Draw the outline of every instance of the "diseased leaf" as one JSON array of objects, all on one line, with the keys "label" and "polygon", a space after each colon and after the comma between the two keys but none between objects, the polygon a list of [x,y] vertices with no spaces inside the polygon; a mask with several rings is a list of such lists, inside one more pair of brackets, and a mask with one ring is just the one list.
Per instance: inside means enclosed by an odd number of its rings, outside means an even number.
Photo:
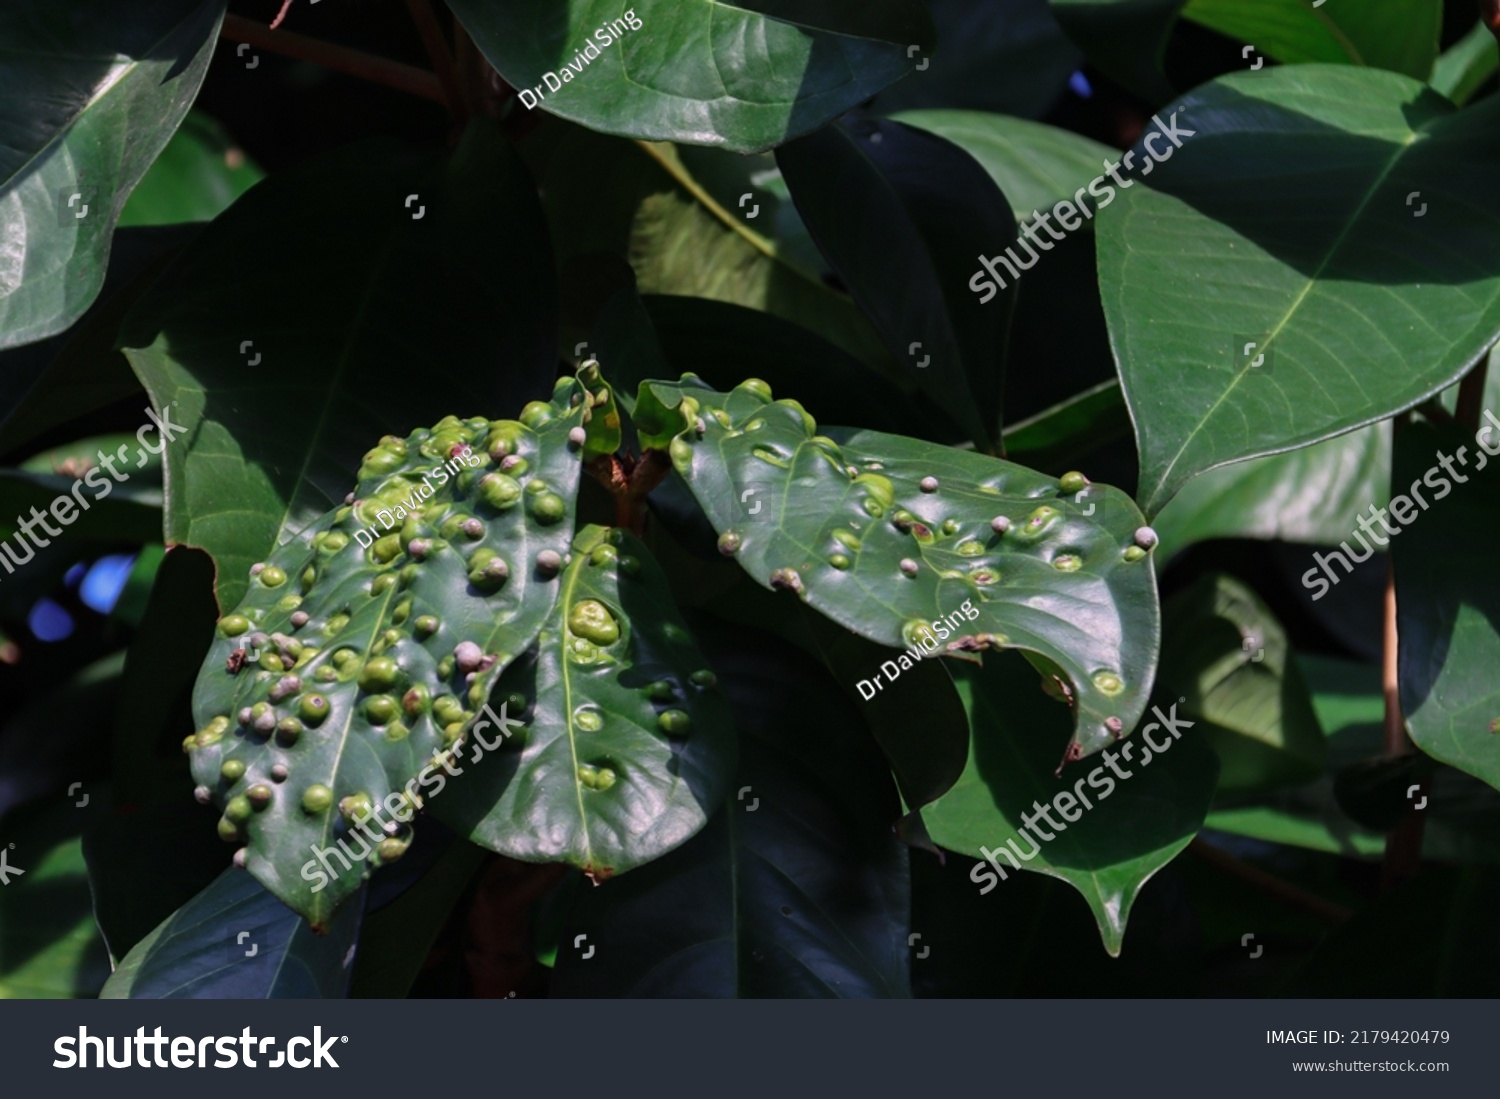
[{"label": "diseased leaf", "polygon": [[556,614],[544,626],[534,651],[501,678],[498,690],[526,702],[529,723],[523,740],[509,741],[507,751],[485,757],[434,806],[441,819],[479,844],[513,858],[535,862],[567,861],[601,882],[679,847],[701,829],[724,793],[734,763],[732,719],[709,668],[673,607],[665,578],[642,543],[624,532],[589,526],[574,539],[571,561],[560,580]]},{"label": "diseased leaf", "polygon": [[[167,466],[166,535],[171,542],[202,547],[216,558],[220,606],[232,606],[243,595],[248,567],[316,520],[343,497],[369,440],[434,422],[456,405],[495,417],[549,386],[555,374],[556,301],[544,227],[531,180],[491,123],[475,122],[453,154],[438,160],[390,143],[368,143],[332,154],[266,180],[208,226],[126,319],[121,341],[132,366],[161,409],[176,401],[174,420],[190,429],[172,445]],[[451,365],[440,386],[422,372],[430,364]]]},{"label": "diseased leaf", "polygon": [[792,592],[835,623],[882,645],[908,648],[895,665],[904,671],[925,654],[1019,648],[1034,661],[1048,684],[1076,708],[1076,725],[1066,758],[1093,753],[1131,731],[1144,709],[1155,672],[1159,629],[1154,572],[1139,541],[1153,544],[1139,513],[1122,493],[1072,473],[1060,480],[984,455],[869,431],[838,431],[841,441],[817,434],[816,422],[793,400],[772,401],[766,384],[752,379],[725,395],[703,388],[650,382],[668,404],[681,400],[704,431],[688,430],[671,443],[672,460],[719,536],[720,551],[733,557],[760,585]]},{"label": "diseased leaf", "polygon": [[560,381],[551,405],[533,402],[521,422],[447,419],[402,441],[389,436],[367,454],[352,504],[340,507],[276,552],[256,571],[246,600],[222,619],[194,691],[194,717],[200,731],[187,741],[195,779],[224,811],[219,834],[245,848],[245,867],[278,897],[321,927],[371,870],[405,850],[401,839],[370,841],[352,828],[362,803],[403,825],[443,776],[438,770],[480,714],[500,673],[531,645],[556,603],[562,559],[570,539],[582,460],[568,435],[582,420],[581,387],[572,379]]}]

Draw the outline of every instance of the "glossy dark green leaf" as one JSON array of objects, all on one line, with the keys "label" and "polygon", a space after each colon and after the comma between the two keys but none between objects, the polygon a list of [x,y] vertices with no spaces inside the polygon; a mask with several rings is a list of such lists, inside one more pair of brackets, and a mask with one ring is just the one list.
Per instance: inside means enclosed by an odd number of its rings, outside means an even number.
[{"label": "glossy dark green leaf", "polygon": [[1087,187],[1109,162],[1118,161],[1120,154],[1113,148],[1068,130],[1006,115],[975,111],[933,109],[902,112],[892,120],[929,132],[963,149],[980,164],[999,188],[1018,219],[1031,222],[1034,212],[1049,210],[1061,200],[1087,199]]},{"label": "glossy dark green leaf", "polygon": [[1068,755],[1095,753],[1132,729],[1145,707],[1156,665],[1159,625],[1153,568],[1136,539],[1151,542],[1133,505],[1117,490],[1070,477],[1067,483],[988,456],[875,432],[841,432],[842,442],[817,434],[816,422],[793,400],[772,401],[764,383],[746,382],[728,394],[653,382],[662,392],[697,403],[693,416],[705,430],[686,432],[672,443],[672,459],[719,536],[719,544],[761,585],[793,592],[826,617],[870,640],[909,651],[892,655],[888,683],[926,654],[1013,648],[1029,653],[1053,691],[1070,699],[1077,715]]},{"label": "glossy dark green leaf", "polygon": [[907,54],[908,45],[930,46],[934,31],[923,7],[914,0],[867,0],[859,5],[781,0],[636,0],[627,10],[606,0],[529,0],[500,6],[472,0],[447,0],[492,66],[514,87],[527,90],[522,102],[605,132],[646,139],[721,146],[741,152],[762,150],[813,130],[910,72],[916,63]]},{"label": "glossy dark green leaf", "polygon": [[[368,453],[351,506],[340,507],[277,551],[252,573],[251,591],[220,624],[193,693],[194,719],[200,731],[188,741],[194,778],[224,811],[219,834],[245,849],[245,867],[279,898],[321,926],[374,868],[401,855],[384,847],[383,827],[399,843],[414,809],[444,782],[441,768],[477,719],[495,723],[482,709],[500,673],[530,646],[558,600],[557,574],[572,534],[581,458],[569,436],[582,419],[581,388],[570,378],[560,382],[551,405],[528,405],[524,422],[450,419],[401,441],[390,436]],[[384,816],[360,829],[355,821],[361,799]]]},{"label": "glossy dark green leaf", "polygon": [[[1500,152],[1500,101],[1489,99],[1459,114],[1437,93],[1401,75],[1346,66],[1306,65],[1224,77],[1196,91],[1172,109],[1183,145],[1118,195],[1098,226],[1099,269],[1113,347],[1136,428],[1142,468],[1139,501],[1151,516],[1191,477],[1223,464],[1303,446],[1376,422],[1439,391],[1457,379],[1500,336],[1500,215],[1490,202],[1484,175],[1464,167]],[[1173,150],[1173,141],[1156,138],[1157,150]]]},{"label": "glossy dark green leaf", "polygon": [[32,342],[65,329],[87,308],[103,284],[113,230],[128,196],[184,117],[204,78],[225,6],[224,0],[153,0],[127,8],[99,0],[58,5],[47,0],[16,0],[0,10],[0,40],[6,46],[0,72],[0,184],[0,232],[8,244],[0,253],[0,349]]},{"label": "glossy dark green leaf", "polygon": [[1219,790],[1226,792],[1299,783],[1321,775],[1326,747],[1305,683],[1293,659],[1284,628],[1250,587],[1224,574],[1207,574],[1165,603],[1163,610],[1163,644],[1158,694],[1164,697],[1180,696],[1183,711],[1194,719],[1201,735],[1220,759]]},{"label": "glossy dark green leaf", "polygon": [[557,611],[540,633],[535,651],[499,680],[498,692],[526,700],[526,732],[464,770],[471,773],[433,804],[441,819],[483,846],[526,862],[570,862],[599,882],[649,861],[684,843],[702,828],[727,787],[733,764],[732,718],[708,666],[672,604],[664,575],[642,543],[624,532],[588,526],[573,543],[572,560],[560,578]]},{"label": "glossy dark green leaf", "polygon": [[1174,554],[1197,542],[1218,538],[1251,538],[1334,546],[1357,530],[1357,519],[1373,505],[1384,506],[1389,500],[1390,424],[1377,424],[1303,448],[1212,469],[1188,482],[1153,520],[1165,554]]},{"label": "glossy dark green leaf", "polygon": [[[1488,413],[1477,440],[1456,428],[1441,430],[1422,423],[1408,425],[1397,435],[1393,487],[1411,486],[1391,499],[1391,519],[1401,532],[1391,539],[1396,585],[1402,707],[1412,739],[1426,753],[1500,789],[1500,684],[1493,673],[1500,656],[1500,593],[1480,580],[1488,574],[1494,517],[1500,505],[1500,478],[1482,471],[1500,451],[1493,413]],[[1439,460],[1447,455],[1453,476]]]},{"label": "glossy dark green leaf", "polygon": [[[457,407],[491,416],[508,414],[552,382],[557,308],[542,222],[531,181],[498,134],[487,124],[475,123],[452,155],[437,161],[390,144],[368,144],[341,151],[264,181],[213,222],[128,317],[123,342],[133,367],[161,408],[176,399],[175,420],[189,430],[173,444],[168,466],[166,535],[173,542],[207,548],[218,564],[220,605],[229,607],[243,595],[247,568],[325,512],[348,491],[364,449],[384,432],[404,433]],[[423,371],[436,362],[454,366],[439,386]]]},{"label": "glossy dark green leaf", "polygon": [[66,333],[0,354],[0,372],[7,380],[0,396],[0,454],[9,454],[57,426],[121,400],[137,396],[136,408],[144,409],[150,402],[122,353],[114,346],[120,319],[200,228],[197,224],[116,230],[107,275],[101,295]]},{"label": "glossy dark green leaf", "polygon": [[[908,995],[909,884],[906,852],[890,833],[898,802],[885,766],[837,684],[773,635],[745,627],[700,630],[741,728],[741,760],[733,782],[706,828],[682,847],[622,879],[579,891],[558,954],[553,994],[567,996],[822,997],[902,997]],[[586,960],[574,945],[581,933],[593,952]]]},{"label": "glossy dark green leaf", "polygon": [[984,668],[965,668],[956,674],[971,721],[971,752],[964,774],[952,790],[920,812],[933,840],[947,849],[982,859],[968,874],[982,895],[1003,887],[1018,868],[1067,880],[1088,901],[1108,953],[1119,955],[1131,906],[1143,884],[1190,843],[1202,824],[1213,794],[1218,764],[1197,729],[1175,708],[1164,711],[1184,728],[1170,729],[1155,719],[1137,737],[1103,753],[1103,762],[1074,764],[1056,776],[1052,741],[1066,725],[1066,716],[1031,689],[1029,671],[1014,658],[988,657]]},{"label": "glossy dark green leaf", "polygon": [[1181,16],[1253,46],[1255,52],[1285,63],[1329,62],[1375,67],[1399,72],[1426,81],[1437,55],[1443,15],[1443,0],[1385,0],[1372,4],[1340,4],[1312,6],[1302,0],[1260,0],[1254,5],[1228,0],[1189,0]]},{"label": "glossy dark green leaf", "polygon": [[231,868],[160,925],[128,954],[103,988],[102,999],[229,999],[342,998],[348,986],[363,908],[361,903],[350,903],[332,925],[319,934],[245,872]]},{"label": "glossy dark green leaf", "polygon": [[207,115],[191,111],[132,193],[121,214],[119,223],[122,227],[212,220],[264,176],[260,169],[237,147],[218,123]]},{"label": "glossy dark green leaf", "polygon": [[1005,349],[1015,284],[979,294],[970,277],[978,262],[971,259],[975,246],[997,253],[1015,240],[1014,219],[1005,197],[969,155],[942,138],[887,120],[860,120],[831,126],[778,150],[777,158],[800,213],[821,250],[880,333],[890,353],[931,400],[954,418],[979,448],[989,451],[998,432]]}]

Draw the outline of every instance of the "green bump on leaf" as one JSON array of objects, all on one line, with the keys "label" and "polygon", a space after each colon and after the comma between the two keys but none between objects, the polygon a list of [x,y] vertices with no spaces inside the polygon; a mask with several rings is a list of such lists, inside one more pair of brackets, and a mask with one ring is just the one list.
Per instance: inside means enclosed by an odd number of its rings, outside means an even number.
[{"label": "green bump on leaf", "polygon": [[[1109,719],[1129,732],[1144,711],[1156,666],[1161,626],[1153,570],[1124,560],[1143,516],[1119,490],[1095,484],[1085,504],[1058,493],[1059,482],[1050,476],[981,454],[871,431],[839,431],[839,448],[856,475],[827,461],[804,418],[742,385],[726,395],[698,389],[690,391],[705,411],[706,430],[682,476],[733,558],[761,585],[792,588],[813,608],[862,637],[892,647],[907,648],[904,623],[944,623],[937,639],[944,650],[956,653],[1016,647],[1049,675],[1056,668],[1069,682],[1076,717],[1071,752],[1095,753],[1117,739]],[[763,486],[765,517],[746,522],[737,487],[748,481]],[[1113,669],[1125,683],[1115,695],[1102,691],[1091,676],[1100,669]],[[667,406],[684,394],[668,382],[643,383]],[[788,456],[786,469],[768,465],[756,458],[757,447]],[[816,549],[850,545],[848,568]],[[936,482],[941,491],[923,491],[923,481]]]},{"label": "green bump on leaf", "polygon": [[[699,832],[728,788],[734,760],[732,717],[720,692],[698,689],[661,701],[652,684],[689,681],[706,663],[679,617],[662,570],[635,536],[590,525],[574,539],[572,561],[556,580],[561,606],[541,632],[530,652],[501,677],[497,691],[535,700],[521,751],[487,753],[429,804],[433,813],[480,845],[522,861],[565,861],[601,880],[654,859]],[[594,565],[591,554],[608,539],[615,540],[622,557]],[[626,575],[619,564],[627,555],[641,562],[637,575]],[[690,735],[676,740],[667,727]]]},{"label": "green bump on leaf", "polygon": [[[460,697],[484,699],[515,653],[524,652],[555,608],[557,585],[518,567],[495,586],[471,584],[471,568],[487,577],[509,557],[529,561],[542,552],[567,553],[581,464],[567,437],[582,418],[581,386],[568,379],[542,411],[531,410],[533,428],[517,423],[477,429],[455,418],[377,448],[396,459],[356,485],[353,505],[339,507],[273,553],[231,618],[244,618],[248,629],[214,642],[199,674],[192,705],[205,726],[214,718],[245,711],[249,732],[194,748],[191,757],[195,780],[224,798],[219,776],[262,786],[294,772],[309,792],[301,797],[273,799],[259,815],[248,842],[247,869],[286,903],[315,922],[322,922],[361,885],[360,869],[336,875],[315,894],[316,877],[300,873],[312,846],[329,847],[340,839],[320,809],[359,791],[377,802],[415,781],[434,753],[459,739],[479,709],[460,705]],[[519,506],[496,512],[484,503],[479,479],[451,475],[440,485],[422,476],[447,459],[478,474],[490,457],[476,446],[468,459],[449,456],[456,447],[507,440],[508,458],[523,457],[531,476],[546,486],[534,501],[556,501],[547,525]],[[224,662],[250,630],[265,637],[267,675],[227,675]],[[478,536],[439,546],[430,534],[456,515],[465,524],[479,511],[487,515]],[[266,575],[299,576],[317,560],[316,574],[295,607],[283,601],[284,588],[266,586]],[[498,658],[471,668],[457,669],[451,655],[464,642]],[[368,548],[370,526],[379,535],[383,508],[400,527]],[[292,694],[284,664],[293,661],[300,694]]]}]

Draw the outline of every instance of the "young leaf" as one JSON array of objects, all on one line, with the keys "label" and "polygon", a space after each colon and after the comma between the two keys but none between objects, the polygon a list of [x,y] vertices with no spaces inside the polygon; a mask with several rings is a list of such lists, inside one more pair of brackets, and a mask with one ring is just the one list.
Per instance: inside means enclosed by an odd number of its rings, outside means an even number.
[{"label": "young leaf", "polygon": [[557,576],[570,539],[581,461],[570,434],[582,418],[582,391],[575,380],[561,380],[550,406],[536,401],[523,412],[523,422],[448,419],[403,441],[390,436],[368,454],[353,501],[277,551],[257,570],[245,601],[222,620],[194,691],[194,717],[201,731],[186,742],[195,778],[225,810],[219,834],[246,847],[245,867],[277,896],[321,926],[340,902],[359,888],[373,844],[346,827],[362,802],[409,821],[419,773],[431,777],[433,755],[455,744],[478,715],[501,671],[532,643],[557,600]]},{"label": "young leaf", "polygon": [[672,603],[666,579],[644,545],[626,532],[589,526],[574,539],[571,562],[561,577],[557,611],[540,633],[534,652],[500,679],[499,691],[533,702],[525,735],[506,742],[509,749],[483,756],[449,792],[431,802],[441,819],[479,844],[513,858],[536,862],[567,861],[600,881],[654,859],[697,834],[723,796],[734,762],[732,718],[710,671]]},{"label": "young leaf", "polygon": [[895,659],[906,669],[925,652],[1017,648],[1029,654],[1055,692],[1065,694],[1077,711],[1068,759],[1095,752],[1129,732],[1144,709],[1156,668],[1159,622],[1154,574],[1145,547],[1155,543],[1135,507],[1117,489],[1091,485],[1076,472],[1059,480],[988,456],[875,432],[845,432],[842,444],[816,433],[816,423],[794,400],[772,401],[766,383],[751,379],[729,393],[650,382],[666,403],[681,402],[696,425],[671,442],[672,460],[719,536],[719,547],[762,585],[794,592],[819,612],[872,641],[910,650]]}]

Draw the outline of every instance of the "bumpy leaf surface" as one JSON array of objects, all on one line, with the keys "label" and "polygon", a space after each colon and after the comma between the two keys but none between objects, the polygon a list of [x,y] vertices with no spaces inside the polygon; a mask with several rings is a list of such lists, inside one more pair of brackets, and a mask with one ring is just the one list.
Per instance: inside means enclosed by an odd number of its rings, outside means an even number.
[{"label": "bumpy leaf surface", "polygon": [[[353,500],[271,555],[256,573],[244,602],[223,619],[194,691],[194,715],[201,731],[188,741],[194,777],[225,810],[220,835],[246,847],[245,867],[286,903],[320,924],[380,860],[400,855],[392,847],[371,859],[366,840],[348,826],[364,795],[375,806],[388,805],[374,831],[442,787],[433,756],[453,748],[477,718],[503,668],[530,646],[555,603],[561,566],[571,534],[582,457],[571,433],[581,426],[583,391],[575,380],[560,381],[551,403],[527,405],[522,422],[451,418],[402,440],[390,436],[368,453]],[[343,840],[345,851],[320,859],[313,850],[335,848]],[[246,658],[237,674],[227,668],[238,652]]]},{"label": "bumpy leaf surface", "polygon": [[[1139,512],[1122,493],[1072,474],[1064,481],[988,456],[878,432],[846,432],[842,443],[818,434],[815,422],[795,401],[773,401],[766,383],[751,379],[727,394],[701,389],[689,375],[681,386],[650,382],[668,404],[682,399],[694,425],[671,442],[671,458],[719,535],[720,551],[733,556],[761,585],[792,591],[843,627],[885,645],[933,653],[1015,648],[1027,653],[1055,692],[1075,706],[1077,723],[1067,756],[1089,755],[1131,730],[1146,704],[1158,656],[1159,618],[1153,567],[1136,539],[1151,544]],[[914,658],[904,652],[892,662],[898,675]]]},{"label": "bumpy leaf surface", "polygon": [[542,629],[534,650],[501,677],[499,691],[535,701],[524,737],[508,740],[506,750],[480,758],[433,807],[440,817],[484,846],[525,861],[567,861],[599,881],[654,859],[699,832],[724,794],[734,761],[732,719],[715,679],[676,611],[664,574],[637,538],[591,525],[574,539],[572,559],[561,578],[557,612]]}]

